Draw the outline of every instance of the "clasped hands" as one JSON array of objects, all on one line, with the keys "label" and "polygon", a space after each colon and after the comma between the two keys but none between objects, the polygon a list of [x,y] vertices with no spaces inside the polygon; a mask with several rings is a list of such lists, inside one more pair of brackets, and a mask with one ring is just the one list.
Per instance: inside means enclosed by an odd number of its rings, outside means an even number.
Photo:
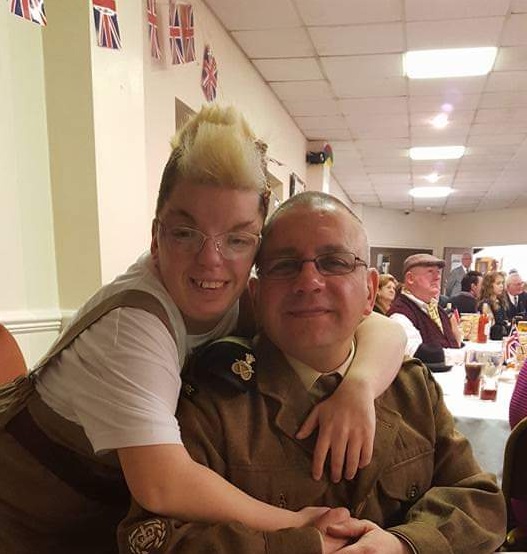
[{"label": "clasped hands", "polygon": [[394,535],[384,530],[369,520],[352,518],[347,508],[305,508],[302,512],[310,511],[320,514],[312,521],[311,525],[317,528],[321,535],[323,548],[322,549],[323,554],[412,554],[409,546]]}]

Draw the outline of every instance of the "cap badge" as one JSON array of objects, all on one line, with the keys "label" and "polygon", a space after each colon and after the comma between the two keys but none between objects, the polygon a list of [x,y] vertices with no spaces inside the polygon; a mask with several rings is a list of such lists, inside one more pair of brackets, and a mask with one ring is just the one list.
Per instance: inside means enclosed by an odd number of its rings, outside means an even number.
[{"label": "cap badge", "polygon": [[245,360],[236,360],[231,366],[231,371],[236,374],[240,376],[242,380],[247,381],[251,379],[254,372],[252,365],[255,361],[255,357],[251,354],[245,354]]},{"label": "cap badge", "polygon": [[165,521],[158,519],[152,519],[141,524],[130,533],[128,538],[129,546],[129,550],[131,554],[147,554],[150,552],[154,552],[164,544],[167,533],[167,527]]}]

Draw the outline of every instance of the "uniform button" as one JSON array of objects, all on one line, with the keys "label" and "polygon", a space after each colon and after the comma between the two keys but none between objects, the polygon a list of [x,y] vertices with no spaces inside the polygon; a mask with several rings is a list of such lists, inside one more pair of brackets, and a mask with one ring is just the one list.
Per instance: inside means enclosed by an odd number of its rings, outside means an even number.
[{"label": "uniform button", "polygon": [[419,489],[418,485],[414,483],[409,488],[407,492],[407,497],[409,500],[413,500],[418,497],[419,493]]}]

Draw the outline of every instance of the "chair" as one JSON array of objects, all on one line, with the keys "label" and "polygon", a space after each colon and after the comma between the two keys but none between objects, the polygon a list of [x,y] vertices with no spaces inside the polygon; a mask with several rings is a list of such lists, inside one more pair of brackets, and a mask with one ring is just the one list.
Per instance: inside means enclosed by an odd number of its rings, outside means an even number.
[{"label": "chair", "polygon": [[9,331],[4,326],[0,324],[0,385],[7,383],[22,375],[27,374],[27,367],[22,353],[16,341]]},{"label": "chair", "polygon": [[[507,503],[508,525],[508,533],[504,547],[504,551],[512,551],[525,550],[527,546],[527,524],[526,520],[518,521],[519,517],[527,517],[527,461],[527,417],[519,422],[512,430],[505,447],[502,489]],[[520,508],[523,513],[520,515]]]}]

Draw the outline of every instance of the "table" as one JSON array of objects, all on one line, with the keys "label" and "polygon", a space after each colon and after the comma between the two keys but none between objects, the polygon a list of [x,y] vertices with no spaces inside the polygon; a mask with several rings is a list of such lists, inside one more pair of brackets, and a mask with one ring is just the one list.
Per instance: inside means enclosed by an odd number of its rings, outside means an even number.
[{"label": "table", "polygon": [[[505,372],[499,382],[497,401],[483,401],[476,397],[463,395],[463,386],[465,374],[463,365],[455,365],[449,372],[433,374],[436,380],[442,387],[445,402],[454,417],[457,429],[470,441],[476,458],[484,470],[495,474],[501,483],[504,450],[507,439],[510,433],[508,418],[510,400],[515,384],[514,373],[509,371]],[[488,344],[475,347],[482,350],[497,350],[498,344]],[[501,348],[501,341],[490,341],[493,343],[498,342]],[[473,348],[472,343],[467,348]]]}]

